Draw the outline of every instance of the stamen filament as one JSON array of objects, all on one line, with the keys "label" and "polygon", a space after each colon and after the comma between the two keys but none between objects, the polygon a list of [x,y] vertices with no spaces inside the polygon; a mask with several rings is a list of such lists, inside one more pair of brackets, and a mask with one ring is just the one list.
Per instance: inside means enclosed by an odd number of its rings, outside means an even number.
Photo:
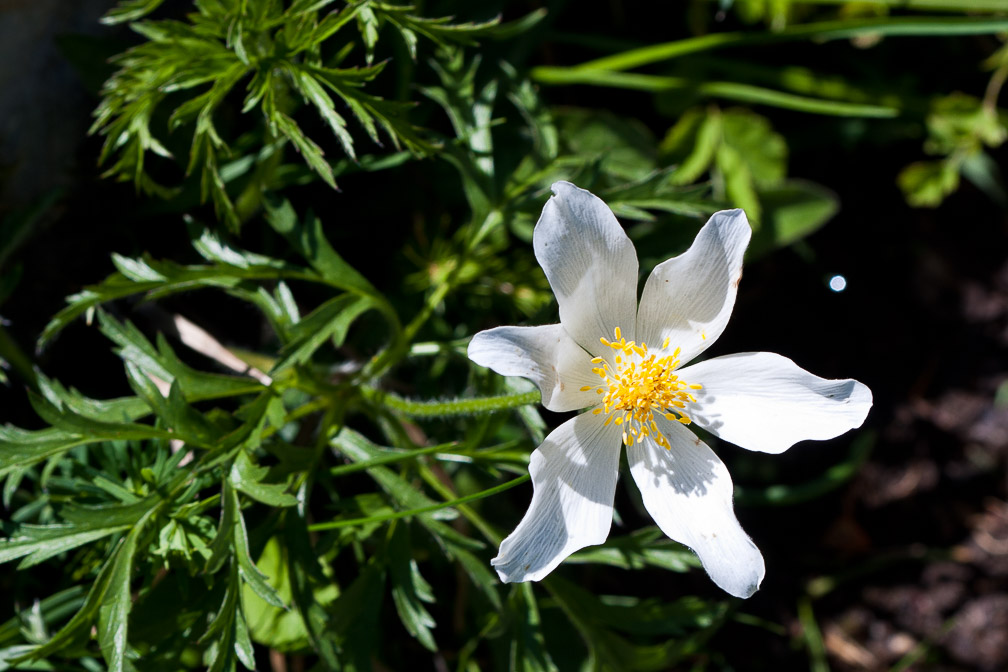
[{"label": "stamen filament", "polygon": [[[651,438],[660,446],[670,450],[670,444],[655,422],[655,413],[667,420],[688,424],[692,422],[685,412],[688,403],[696,403],[696,398],[687,390],[700,390],[702,385],[685,383],[675,372],[680,363],[681,348],[677,347],[671,355],[660,356],[656,353],[649,353],[646,343],[627,342],[617,326],[614,330],[615,341],[600,337],[600,342],[616,351],[612,365],[602,357],[595,357],[590,361],[597,366],[591,370],[602,379],[602,383],[594,388],[601,397],[600,405],[591,412],[596,415],[606,414],[604,425],[614,424],[623,427],[623,443],[628,446],[643,442],[645,438]],[[665,337],[661,350],[669,348],[670,338]],[[581,391],[589,391],[591,386],[584,386]]]}]

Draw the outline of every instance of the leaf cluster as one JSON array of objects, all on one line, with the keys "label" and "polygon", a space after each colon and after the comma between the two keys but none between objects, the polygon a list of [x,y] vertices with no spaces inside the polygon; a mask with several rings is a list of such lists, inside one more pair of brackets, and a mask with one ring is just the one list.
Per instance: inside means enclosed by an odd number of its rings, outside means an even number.
[{"label": "leaf cluster", "polygon": [[141,19],[159,7],[161,1],[122,2],[105,17],[107,23],[127,22],[145,41],[113,59],[118,69],[105,83],[92,130],[106,137],[98,162],[111,162],[106,174],[131,181],[143,192],[168,197],[178,188],[156,177],[171,170],[151,171],[150,156],[177,161],[187,177],[198,180],[202,200],[212,200],[218,218],[236,231],[243,220],[227,184],[244,176],[243,191],[277,188],[276,163],[288,144],[294,148],[307,166],[332,189],[336,187],[332,163],[325,155],[326,140],[307,134],[297,119],[300,107],[312,108],[348,159],[357,161],[359,136],[347,119],[358,125],[372,142],[380,146],[383,138],[421,157],[434,149],[407,117],[410,102],[386,99],[370,91],[389,61],[375,59],[382,32],[395,32],[415,61],[421,38],[436,47],[470,43],[491,32],[498,22],[455,24],[446,19],[417,16],[411,7],[367,0],[356,0],[334,10],[332,1],[317,0],[250,2],[243,0],[196,0],[193,11],[183,19]]}]

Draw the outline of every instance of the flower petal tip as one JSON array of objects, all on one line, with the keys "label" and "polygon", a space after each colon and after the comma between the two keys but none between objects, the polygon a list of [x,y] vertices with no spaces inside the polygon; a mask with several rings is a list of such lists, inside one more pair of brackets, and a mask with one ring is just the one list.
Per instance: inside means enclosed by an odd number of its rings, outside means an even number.
[{"label": "flower petal tip", "polygon": [[550,188],[551,192],[555,195],[560,196],[567,192],[581,192],[590,193],[567,181],[557,181],[552,184]]},{"label": "flower petal tip", "polygon": [[747,562],[743,562],[727,573],[721,572],[710,575],[718,586],[733,596],[744,599],[751,597],[758,591],[765,576],[765,563],[758,549],[750,542],[753,553]]},{"label": "flower petal tip", "polygon": [[723,239],[731,239],[737,237],[741,240],[741,245],[743,248],[748,245],[752,233],[752,229],[744,210],[737,208],[735,209],[718,211],[713,214],[708,221],[707,225],[715,227],[721,231]]},{"label": "flower petal tip", "polygon": [[491,559],[490,563],[496,571],[502,583],[520,583],[530,581],[537,581],[548,572],[539,571],[533,572],[528,572],[529,567],[522,568],[515,563],[514,559],[509,559],[499,555]]}]

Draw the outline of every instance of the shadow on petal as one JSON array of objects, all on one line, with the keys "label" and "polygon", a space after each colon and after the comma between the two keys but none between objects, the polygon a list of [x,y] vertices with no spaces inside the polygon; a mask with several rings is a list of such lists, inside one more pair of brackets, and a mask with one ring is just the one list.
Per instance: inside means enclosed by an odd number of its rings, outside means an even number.
[{"label": "shadow on petal", "polygon": [[502,542],[498,556],[491,561],[503,581],[516,582],[541,579],[573,552],[587,546],[605,542],[611,525],[614,491],[618,473],[619,447],[619,429],[613,426],[604,427],[601,417],[586,413],[566,422],[552,432],[532,455],[529,468],[534,488],[533,498],[528,511],[514,532]]},{"label": "shadow on petal", "polygon": [[664,449],[649,439],[628,448],[628,460],[633,478],[640,490],[645,507],[665,534],[696,552],[704,568],[716,584],[728,593],[740,597],[748,597],[757,590],[765,572],[763,557],[738,523],[733,510],[733,485],[726,467],[707,445],[681,424],[662,419],[659,423],[661,430],[670,441],[671,449]]}]

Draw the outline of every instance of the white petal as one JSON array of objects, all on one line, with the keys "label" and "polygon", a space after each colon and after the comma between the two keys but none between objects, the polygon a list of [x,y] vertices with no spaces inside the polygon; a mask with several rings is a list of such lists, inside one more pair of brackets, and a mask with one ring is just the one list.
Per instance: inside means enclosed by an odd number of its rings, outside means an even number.
[{"label": "white petal", "polygon": [[[543,406],[552,411],[559,412],[584,408],[598,402],[594,389],[602,380],[592,372],[591,356],[572,340],[560,324],[529,327],[500,327],[480,332],[473,337],[468,348],[468,355],[471,360],[502,375],[523,377],[533,381],[541,390]],[[592,391],[580,391],[584,386],[592,386]]]},{"label": "white petal", "polygon": [[590,353],[601,352],[600,337],[613,338],[613,329],[618,326],[626,340],[633,340],[636,318],[638,262],[634,247],[605,203],[589,192],[566,182],[557,182],[551,187],[554,194],[547,202],[534,231],[533,244],[535,254],[547,277],[559,303],[560,321],[571,336]]},{"label": "white petal", "polygon": [[660,347],[668,337],[670,348],[681,348],[681,361],[687,362],[711,345],[722,333],[731,315],[742,271],[743,256],[751,236],[751,229],[742,209],[716,212],[701,229],[690,248],[685,252],[656,266],[645,284],[637,318],[637,338],[652,348]]},{"label": "white petal", "polygon": [[718,437],[754,451],[780,453],[799,441],[830,439],[861,425],[872,405],[872,394],[869,388],[854,379],[829,380],[818,377],[801,368],[789,359],[775,353],[757,352],[713,358],[681,369],[679,377],[689,383],[703,385],[702,389],[694,392],[698,404],[690,404],[686,412],[697,424]]},{"label": "white petal", "polygon": [[564,423],[550,434],[539,448],[532,453],[529,468],[534,488],[531,505],[518,527],[502,542],[498,555],[491,562],[503,582],[539,581],[576,550],[605,541],[611,526],[614,493],[618,470],[620,430],[613,425],[604,426],[600,416],[585,413]]},{"label": "white petal", "polygon": [[764,576],[765,568],[761,553],[741,527],[733,513],[733,485],[726,467],[710,448],[680,423],[657,418],[661,430],[669,441],[672,448],[666,449],[647,439],[628,448],[628,460],[633,477],[641,492],[645,506],[663,532],[672,539],[688,546],[698,555],[704,568],[715,583],[725,591],[737,597],[749,597],[757,590]]}]

